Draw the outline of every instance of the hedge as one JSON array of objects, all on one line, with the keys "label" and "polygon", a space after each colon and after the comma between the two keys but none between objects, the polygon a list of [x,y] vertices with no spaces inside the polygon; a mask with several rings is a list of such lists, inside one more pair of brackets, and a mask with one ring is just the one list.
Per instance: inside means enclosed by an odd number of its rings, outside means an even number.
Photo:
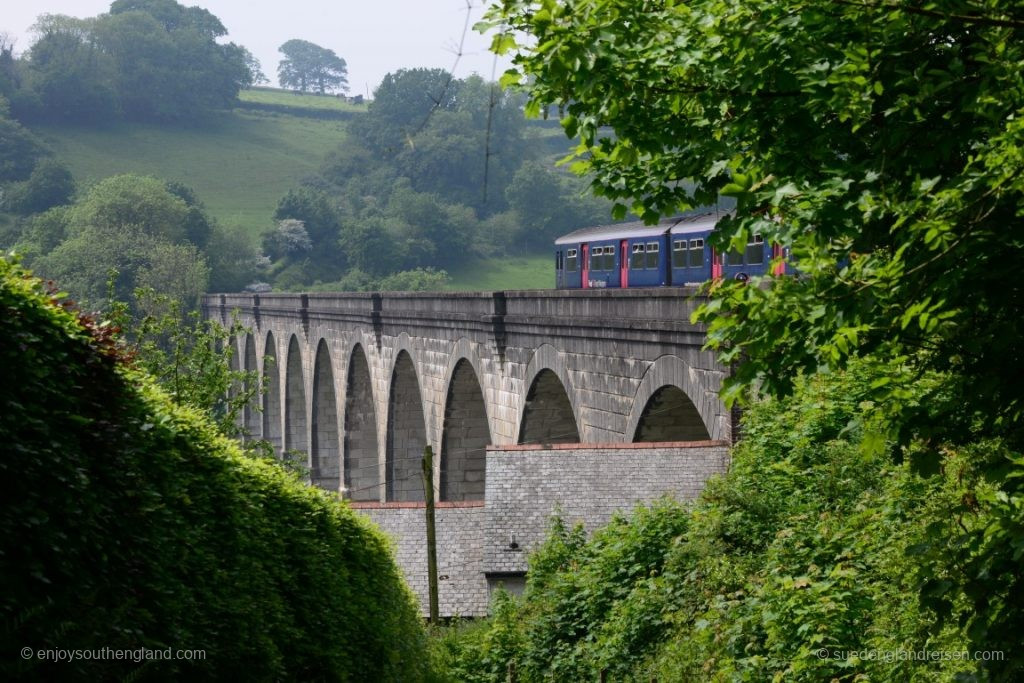
[{"label": "hedge", "polygon": [[[334,498],[309,487],[274,464],[246,456],[235,443],[219,435],[205,415],[176,405],[133,365],[114,330],[95,318],[78,313],[48,286],[10,262],[0,259],[0,381],[4,403],[0,416],[0,511],[3,647],[0,676],[6,679],[168,679],[186,676],[199,679],[418,680],[426,676],[425,636],[411,593],[403,583],[383,534]],[[202,650],[202,659],[165,661],[148,658],[150,651]],[[79,650],[76,661],[49,662],[57,650]]]}]

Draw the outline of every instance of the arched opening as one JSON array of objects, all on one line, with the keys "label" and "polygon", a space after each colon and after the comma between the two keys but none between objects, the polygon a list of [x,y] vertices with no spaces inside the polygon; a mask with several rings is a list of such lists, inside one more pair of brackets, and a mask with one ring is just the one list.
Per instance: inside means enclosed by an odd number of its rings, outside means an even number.
[{"label": "arched opening", "polygon": [[281,433],[281,395],[280,372],[276,351],[276,343],[272,332],[268,332],[264,354],[263,371],[266,392],[263,397],[262,438],[270,443],[275,453],[280,453],[282,444]]},{"label": "arched opening", "polygon": [[[243,436],[247,441],[259,434],[260,428],[259,412],[256,408],[258,397],[258,380],[249,374],[245,388],[246,393],[252,397],[243,408],[243,415],[245,430]],[[243,368],[248,374],[258,371],[254,339],[251,333],[245,336],[245,345],[243,361]]]},{"label": "arched opening", "polygon": [[485,489],[485,448],[491,441],[483,394],[475,371],[467,360],[463,359],[458,362],[452,375],[447,394],[441,452],[441,482],[440,499],[447,501],[483,500]]},{"label": "arched opening", "polygon": [[580,439],[572,407],[566,391],[561,381],[555,373],[549,369],[544,369],[537,374],[529,390],[525,402],[518,443],[523,444],[578,443]]},{"label": "arched opening", "polygon": [[696,407],[684,391],[675,386],[667,385],[660,388],[651,395],[642,413],[633,437],[633,442],[688,441],[710,440],[710,435]]},{"label": "arched opening", "polygon": [[355,501],[371,501],[380,499],[377,427],[377,421],[368,362],[362,347],[357,345],[352,354],[347,372],[344,436],[344,485],[346,497]]},{"label": "arched opening", "polygon": [[403,351],[398,355],[391,380],[387,432],[386,467],[387,501],[424,501],[421,463],[426,437],[422,398],[412,359],[407,352]]},{"label": "arched opening", "polygon": [[312,465],[311,480],[313,484],[326,490],[337,491],[340,485],[340,462],[337,411],[333,373],[326,342],[322,339],[318,346],[314,368],[311,442]]},{"label": "arched opening", "polygon": [[300,462],[305,463],[308,458],[307,427],[306,416],[306,401],[301,354],[297,337],[293,334],[289,343],[286,374],[285,411],[286,415],[285,426],[285,450],[299,451],[305,455]]}]

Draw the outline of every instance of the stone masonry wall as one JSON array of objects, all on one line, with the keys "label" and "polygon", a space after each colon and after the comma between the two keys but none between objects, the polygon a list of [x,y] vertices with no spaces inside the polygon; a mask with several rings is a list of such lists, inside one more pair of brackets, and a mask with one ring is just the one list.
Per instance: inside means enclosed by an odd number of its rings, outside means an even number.
[{"label": "stone masonry wall", "polygon": [[[463,616],[485,616],[488,608],[488,585],[482,570],[485,517],[484,505],[479,502],[461,503],[438,503],[435,513],[439,584],[439,612],[442,617]],[[428,613],[428,600],[425,513],[423,503],[353,503],[352,507],[372,520],[395,540],[396,560],[410,586],[419,599],[422,612]]]},{"label": "stone masonry wall", "polygon": [[[588,532],[608,522],[616,510],[627,512],[638,504],[653,501],[666,494],[681,500],[691,500],[701,493],[709,476],[726,472],[729,460],[727,444],[722,441],[683,442],[594,445],[558,444],[545,448],[538,446],[489,446],[487,454],[484,571],[489,574],[526,572],[528,554],[545,538],[551,515],[560,507],[563,520],[569,525],[582,522]],[[517,548],[510,547],[514,537]]]}]

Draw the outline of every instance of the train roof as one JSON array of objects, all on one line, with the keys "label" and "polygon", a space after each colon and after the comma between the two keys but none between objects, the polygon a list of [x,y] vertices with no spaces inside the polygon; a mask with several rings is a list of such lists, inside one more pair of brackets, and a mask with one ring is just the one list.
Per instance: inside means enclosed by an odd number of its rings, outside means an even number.
[{"label": "train roof", "polygon": [[721,214],[709,213],[664,219],[656,225],[646,225],[641,221],[588,227],[577,230],[555,239],[555,245],[569,244],[612,239],[659,236],[669,232],[673,234],[687,234],[712,230]]}]

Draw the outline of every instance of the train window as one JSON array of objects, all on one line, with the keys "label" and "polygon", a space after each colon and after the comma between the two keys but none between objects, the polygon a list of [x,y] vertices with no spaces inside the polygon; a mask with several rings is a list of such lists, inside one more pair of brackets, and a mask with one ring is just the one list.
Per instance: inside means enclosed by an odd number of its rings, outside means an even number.
[{"label": "train window", "polygon": [[739,265],[743,265],[743,253],[739,251],[730,249],[726,255],[726,265],[735,266]]},{"label": "train window", "polygon": [[746,263],[751,264],[760,264],[764,262],[764,244],[762,235],[756,233],[746,247]]},{"label": "train window", "polygon": [[577,270],[577,249],[568,249],[566,253],[566,271],[573,272]]},{"label": "train window", "polygon": [[704,263],[704,239],[693,239],[689,241],[689,266],[694,268],[703,267]]},{"label": "train window", "polygon": [[686,267],[686,252],[687,244],[686,240],[673,240],[672,261],[672,268],[679,268]]},{"label": "train window", "polygon": [[644,250],[644,244],[640,243],[636,243],[632,245],[631,251],[630,268],[633,269],[643,269],[645,261]]},{"label": "train window", "polygon": [[614,270],[615,266],[615,246],[604,246],[604,270]]},{"label": "train window", "polygon": [[655,269],[658,267],[659,259],[659,242],[648,242],[646,245],[646,268]]},{"label": "train window", "polygon": [[603,269],[603,247],[592,247],[590,255],[590,271],[598,271]]}]

